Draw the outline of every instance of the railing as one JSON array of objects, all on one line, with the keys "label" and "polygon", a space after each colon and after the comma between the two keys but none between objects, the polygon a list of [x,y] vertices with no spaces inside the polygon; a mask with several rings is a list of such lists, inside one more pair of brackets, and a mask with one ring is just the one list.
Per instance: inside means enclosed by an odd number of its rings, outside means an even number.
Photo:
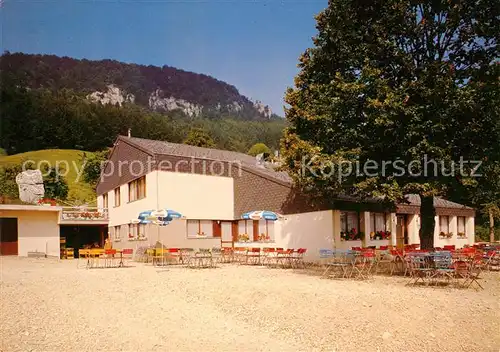
[{"label": "railing", "polygon": [[108,212],[107,208],[87,207],[83,208],[73,207],[63,207],[61,214],[61,220],[66,221],[108,221]]}]

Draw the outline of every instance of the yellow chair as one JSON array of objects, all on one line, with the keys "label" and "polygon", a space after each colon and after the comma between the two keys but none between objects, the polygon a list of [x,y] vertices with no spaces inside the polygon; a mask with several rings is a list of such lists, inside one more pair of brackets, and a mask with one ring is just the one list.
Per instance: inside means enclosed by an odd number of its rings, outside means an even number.
[{"label": "yellow chair", "polygon": [[72,248],[66,248],[65,251],[65,258],[68,259],[74,259],[74,249]]}]

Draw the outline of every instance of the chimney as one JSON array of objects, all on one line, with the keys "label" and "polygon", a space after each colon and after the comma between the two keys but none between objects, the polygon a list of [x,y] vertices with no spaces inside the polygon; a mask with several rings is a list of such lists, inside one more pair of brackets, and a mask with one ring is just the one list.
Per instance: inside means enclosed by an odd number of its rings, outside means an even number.
[{"label": "chimney", "polygon": [[131,138],[131,130],[129,127],[128,132],[128,138]]}]

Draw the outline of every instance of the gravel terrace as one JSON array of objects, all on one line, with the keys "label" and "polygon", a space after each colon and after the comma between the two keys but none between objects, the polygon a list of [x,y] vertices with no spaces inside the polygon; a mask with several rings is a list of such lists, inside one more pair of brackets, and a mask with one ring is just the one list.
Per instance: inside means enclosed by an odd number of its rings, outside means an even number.
[{"label": "gravel terrace", "polygon": [[0,257],[1,267],[0,305],[1,311],[0,334],[2,351],[245,351],[439,351],[500,351],[500,273],[485,273],[482,283],[486,290],[421,287],[406,287],[404,278],[376,277],[366,282],[324,279],[299,271],[228,265],[213,269],[189,269],[181,267],[154,268],[150,265],[132,263],[132,268],[78,270],[76,262],[12,257]]}]

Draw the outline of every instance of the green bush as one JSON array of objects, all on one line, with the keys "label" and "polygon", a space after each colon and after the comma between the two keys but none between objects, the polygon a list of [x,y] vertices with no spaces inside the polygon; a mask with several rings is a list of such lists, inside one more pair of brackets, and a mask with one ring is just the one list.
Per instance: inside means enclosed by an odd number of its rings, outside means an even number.
[{"label": "green bush", "polygon": [[[475,241],[478,242],[489,242],[489,228],[485,226],[477,225],[475,227]],[[500,229],[497,225],[495,228],[495,239],[497,242],[500,238]]]},{"label": "green bush", "polygon": [[247,154],[254,156],[264,153],[271,154],[271,151],[269,147],[268,147],[263,143],[256,143],[248,150]]}]

